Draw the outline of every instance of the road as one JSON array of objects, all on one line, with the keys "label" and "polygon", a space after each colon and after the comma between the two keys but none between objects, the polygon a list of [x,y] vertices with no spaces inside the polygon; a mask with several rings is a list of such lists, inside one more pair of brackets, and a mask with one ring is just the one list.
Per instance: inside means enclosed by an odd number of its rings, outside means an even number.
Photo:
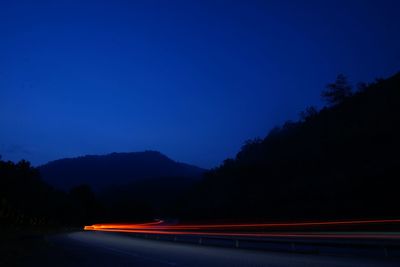
[{"label": "road", "polygon": [[204,266],[208,267],[219,266],[224,267],[267,266],[276,267],[283,266],[288,267],[319,266],[328,267],[361,266],[399,266],[399,259],[355,257],[343,257],[272,252],[245,250],[232,248],[223,248],[145,239],[115,233],[86,231],[63,234],[50,237],[48,241],[56,248],[58,252],[47,257],[41,262],[33,263],[29,266],[73,266],[108,266],[117,267],[121,266],[158,267],[183,266]]}]

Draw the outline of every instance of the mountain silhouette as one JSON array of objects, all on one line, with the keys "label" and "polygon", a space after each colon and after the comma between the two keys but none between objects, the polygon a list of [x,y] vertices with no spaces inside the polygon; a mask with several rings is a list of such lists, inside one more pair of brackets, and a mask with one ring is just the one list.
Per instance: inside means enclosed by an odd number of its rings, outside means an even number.
[{"label": "mountain silhouette", "polygon": [[134,182],[164,178],[179,177],[186,178],[190,180],[196,180],[201,177],[205,170],[195,166],[174,161],[161,153],[156,151],[145,151],[143,152],[119,153],[113,153],[105,155],[88,155],[80,157],[72,158],[59,159],[38,167],[43,179],[55,187],[66,190],[81,184],[87,184],[97,191],[112,186],[130,184]]}]

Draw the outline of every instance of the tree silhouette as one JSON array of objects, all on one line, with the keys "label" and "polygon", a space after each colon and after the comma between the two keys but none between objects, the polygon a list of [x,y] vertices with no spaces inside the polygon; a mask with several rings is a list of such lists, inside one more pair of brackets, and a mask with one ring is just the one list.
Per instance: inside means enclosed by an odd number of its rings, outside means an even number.
[{"label": "tree silhouette", "polygon": [[356,87],[358,92],[363,92],[367,90],[368,86],[368,84],[364,82],[359,82]]},{"label": "tree silhouette", "polygon": [[318,110],[313,106],[308,106],[304,111],[300,112],[300,119],[303,121],[307,121],[312,118],[316,117],[318,113]]},{"label": "tree silhouette", "polygon": [[89,187],[83,186],[75,188],[68,194],[64,192],[56,190],[44,182],[41,178],[38,169],[31,166],[30,162],[23,160],[17,163],[0,160],[0,225],[5,225],[14,227],[25,226],[50,226],[71,225],[80,226],[87,222],[92,222],[96,215],[101,212],[101,207],[96,197]]},{"label": "tree silhouette", "polygon": [[347,77],[343,74],[339,74],[337,77],[335,82],[331,83],[326,86],[326,90],[323,91],[321,95],[323,99],[324,100],[330,105],[335,105],[340,103],[344,101],[344,100],[352,95],[352,88],[348,81]]}]

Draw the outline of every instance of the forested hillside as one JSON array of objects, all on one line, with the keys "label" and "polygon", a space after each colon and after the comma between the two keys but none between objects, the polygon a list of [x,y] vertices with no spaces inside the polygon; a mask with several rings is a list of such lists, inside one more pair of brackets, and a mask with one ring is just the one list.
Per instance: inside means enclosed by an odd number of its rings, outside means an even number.
[{"label": "forested hillside", "polygon": [[327,106],[320,110],[311,107],[302,112],[300,121],[294,122],[288,121],[283,126],[274,128],[265,138],[248,141],[234,159],[228,159],[220,166],[207,173],[204,181],[186,197],[190,200],[183,210],[184,217],[192,219],[245,218],[277,220],[282,219],[391,217],[400,215],[398,187],[398,181],[400,177],[400,73],[388,79],[379,79],[370,84],[359,84],[355,90],[348,83],[345,76],[339,75],[336,82],[328,85],[322,96],[327,101]]}]

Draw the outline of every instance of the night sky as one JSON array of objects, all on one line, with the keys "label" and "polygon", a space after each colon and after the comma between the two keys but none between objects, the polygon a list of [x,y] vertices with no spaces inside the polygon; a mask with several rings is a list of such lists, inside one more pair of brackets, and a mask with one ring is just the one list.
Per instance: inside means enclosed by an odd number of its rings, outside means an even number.
[{"label": "night sky", "polygon": [[0,153],[4,159],[17,160],[24,158],[36,165],[55,159],[80,155],[149,150],[158,150],[174,159],[204,167],[214,167],[227,157],[233,157],[245,140],[266,135],[271,128],[289,119],[297,120],[299,112],[309,105],[321,106],[320,91],[340,73],[346,73],[352,82],[371,81],[378,77],[387,77],[400,70],[400,1],[266,1],[103,1],[26,1],[10,0],[0,2]]}]

